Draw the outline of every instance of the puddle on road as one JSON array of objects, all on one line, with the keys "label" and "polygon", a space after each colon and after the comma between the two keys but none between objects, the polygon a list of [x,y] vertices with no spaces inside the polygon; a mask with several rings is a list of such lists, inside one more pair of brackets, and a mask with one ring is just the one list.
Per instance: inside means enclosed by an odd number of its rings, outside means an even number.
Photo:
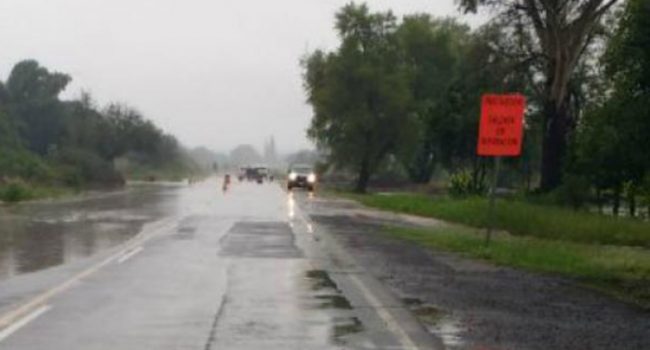
[{"label": "puddle on road", "polygon": [[312,281],[312,290],[319,290],[327,288],[338,290],[336,283],[332,280],[327,272],[322,270],[311,270],[306,273],[308,278]]},{"label": "puddle on road", "polygon": [[404,303],[413,313],[429,332],[439,337],[447,348],[452,349],[460,348],[463,344],[461,334],[463,330],[460,325],[460,321],[456,319],[453,315],[434,306],[423,303],[423,301],[417,298],[402,298]]},{"label": "puddle on road", "polygon": [[195,227],[190,227],[184,226],[186,227],[179,227],[177,231],[177,235],[175,237],[176,239],[181,240],[190,240],[194,238],[195,237],[196,229]]},{"label": "puddle on road", "polygon": [[262,258],[295,259],[304,257],[302,250],[295,245],[295,237],[291,228],[287,222],[277,221],[240,221],[235,223],[221,241],[219,255],[224,257],[241,258]]},{"label": "puddle on road", "polygon": [[316,302],[316,308],[329,311],[332,315],[332,322],[331,337],[333,342],[339,344],[346,344],[350,340],[349,337],[355,334],[360,333],[364,330],[363,325],[359,318],[355,317],[352,311],[353,308],[349,300],[342,294],[337,285],[331,278],[327,272],[323,270],[310,270],[306,272],[307,281],[309,279],[311,290],[315,293],[311,296]]},{"label": "puddle on road", "polygon": [[339,318],[335,320],[335,324],[333,330],[332,336],[335,342],[341,343],[345,343],[345,338],[354,334],[361,333],[364,329],[362,322],[356,317],[347,317],[345,318]]},{"label": "puddle on road", "polygon": [[316,292],[323,292],[313,296],[318,302],[318,308],[325,309],[334,309],[351,310],[352,306],[348,300],[342,294],[335,283],[326,271],[322,270],[311,270],[306,272],[307,277],[311,283],[311,289]]},{"label": "puddle on road", "polygon": [[402,300],[405,305],[409,307],[413,307],[422,305],[422,301],[420,299],[416,298],[405,297],[407,298],[403,298]]},{"label": "puddle on road", "polygon": [[318,295],[314,297],[319,301],[319,308],[326,309],[336,309],[351,310],[352,306],[348,300],[344,296],[340,295]]},{"label": "puddle on road", "polygon": [[434,307],[426,305],[422,305],[417,307],[413,309],[413,313],[424,323],[428,325],[439,325],[445,316],[445,314],[440,310]]}]

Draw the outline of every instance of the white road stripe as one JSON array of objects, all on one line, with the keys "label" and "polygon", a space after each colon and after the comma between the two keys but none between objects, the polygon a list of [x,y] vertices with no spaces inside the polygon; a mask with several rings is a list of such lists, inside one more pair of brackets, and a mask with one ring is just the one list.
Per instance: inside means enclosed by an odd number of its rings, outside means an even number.
[{"label": "white road stripe", "polygon": [[[379,300],[372,291],[368,289],[362,281],[356,276],[350,276],[351,280],[356,284],[358,288],[364,295],[369,304],[376,310],[378,315],[384,322],[389,329],[398,337],[403,349],[414,350],[419,350],[419,348],[404,329],[400,325],[393,316],[393,315],[384,308]],[[311,222],[303,215],[301,211],[297,211],[298,213],[297,217],[307,226],[312,226]]]},{"label": "white road stripe", "polygon": [[0,343],[17,331],[51,309],[51,306],[47,305],[44,305],[20,319],[6,328],[0,331]]},{"label": "white road stripe", "polygon": [[120,246],[124,248],[95,265],[90,267],[62,283],[38,295],[10,312],[0,315],[0,331],[9,327],[19,319],[33,310],[44,304],[52,297],[66,290],[82,279],[95,273],[103,267],[117,259],[134,246],[141,244],[150,239],[160,232],[165,230],[175,225],[177,219],[173,217],[172,218],[164,219],[156,223],[146,231],[141,232]]},{"label": "white road stripe", "polygon": [[370,305],[374,308],[380,317],[385,323],[387,327],[393,331],[397,335],[405,349],[419,350],[419,348],[389,312],[383,307],[381,303],[376,297],[356,275],[351,275],[350,278],[357,286],[365,296]]},{"label": "white road stripe", "polygon": [[123,255],[117,260],[118,264],[122,264],[123,263],[135,255],[143,250],[143,246],[139,246],[135,248],[128,252]]}]

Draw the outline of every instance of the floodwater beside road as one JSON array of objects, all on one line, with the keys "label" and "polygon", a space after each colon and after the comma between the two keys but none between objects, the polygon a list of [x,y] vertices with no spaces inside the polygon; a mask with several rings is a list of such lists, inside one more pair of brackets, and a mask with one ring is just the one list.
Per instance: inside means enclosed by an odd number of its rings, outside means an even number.
[{"label": "floodwater beside road", "polygon": [[129,185],[125,190],[97,194],[83,198],[57,201],[26,203],[13,206],[0,206],[0,281],[22,274],[36,271],[71,262],[94,254],[122,243],[137,234],[144,224],[161,218],[174,212],[181,185]]},{"label": "floodwater beside road", "polygon": [[[95,244],[85,235],[117,243],[140,232],[145,232],[137,242],[57,267],[0,280],[0,334],[0,349],[122,349],[283,349],[437,349],[430,336],[397,300],[391,297],[380,283],[369,276],[322,230],[305,216],[299,203],[310,205],[318,197],[301,191],[286,193],[278,184],[236,183],[225,193],[221,191],[221,178],[213,178],[204,182],[173,187],[154,186],[133,188],[126,192],[49,205],[27,207],[2,215],[22,218],[26,225],[46,224],[52,239],[41,243],[43,237],[30,238],[31,245],[7,244],[2,250],[17,256],[20,249],[46,249],[58,259],[44,260],[42,251],[30,259],[10,260],[13,270],[37,262],[44,267],[60,263],[76,251],[91,254],[96,247],[84,250],[83,242]],[[121,229],[93,229],[93,224],[113,225],[127,221]],[[41,232],[31,229],[23,232],[23,239]],[[109,251],[115,258],[103,258]],[[48,312],[38,311],[43,304]]]}]

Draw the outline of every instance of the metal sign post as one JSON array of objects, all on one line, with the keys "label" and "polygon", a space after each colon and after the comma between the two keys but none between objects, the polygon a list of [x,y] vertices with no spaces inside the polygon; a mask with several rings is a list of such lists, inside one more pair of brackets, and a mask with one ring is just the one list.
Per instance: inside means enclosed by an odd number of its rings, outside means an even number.
[{"label": "metal sign post", "polygon": [[493,228],[494,224],[496,193],[497,188],[501,162],[501,157],[498,156],[494,157],[495,162],[492,182],[489,194],[489,201],[487,217],[487,228],[485,244],[487,246],[490,242]]},{"label": "metal sign post", "polygon": [[486,94],[482,98],[480,123],[479,128],[479,136],[477,144],[477,154],[481,156],[492,156],[495,160],[494,172],[490,190],[487,217],[487,228],[485,244],[489,245],[495,224],[495,209],[496,193],[502,156],[520,156],[523,134],[523,118],[526,102],[524,97],[520,94],[500,95]]}]

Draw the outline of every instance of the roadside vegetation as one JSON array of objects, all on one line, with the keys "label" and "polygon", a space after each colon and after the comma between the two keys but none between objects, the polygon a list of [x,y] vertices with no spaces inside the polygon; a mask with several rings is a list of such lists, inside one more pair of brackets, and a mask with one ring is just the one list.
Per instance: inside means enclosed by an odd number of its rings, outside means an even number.
[{"label": "roadside vegetation", "polygon": [[459,253],[468,257],[481,259],[500,265],[524,269],[530,271],[556,274],[574,279],[586,286],[595,288],[625,301],[633,303],[650,310],[650,255],[647,250],[638,248],[575,243],[571,242],[505,235],[501,234],[494,237],[490,245],[486,246],[483,234],[475,230],[465,227],[443,225],[434,229],[387,228],[385,232],[389,236],[414,242],[428,248]]},{"label": "roadside vegetation", "polygon": [[59,96],[72,79],[69,75],[49,70],[33,60],[24,60],[14,66],[5,82],[0,81],[0,200],[10,202],[61,195],[89,188],[122,186],[127,179],[145,172],[148,178],[179,178],[198,171],[197,167],[174,137],[162,131],[135,109],[123,103],[111,103],[103,107],[96,105],[89,93],[82,93],[77,99],[61,100]]},{"label": "roadside vegetation", "polygon": [[[513,235],[535,237],[543,239],[605,245],[614,245],[637,246],[650,249],[650,222],[636,219],[606,216],[599,214],[548,205],[530,203],[520,199],[497,200],[494,221],[495,228],[506,231]],[[456,198],[440,196],[434,197],[421,194],[394,194],[386,195],[376,194],[360,195],[347,193],[343,195],[356,200],[369,207],[434,218],[479,228],[487,227],[488,199],[481,197]]]},{"label": "roadside vegetation", "polygon": [[0,187],[0,201],[8,203],[14,203],[27,200],[31,200],[45,198],[56,198],[68,196],[75,194],[77,190],[70,188],[31,184],[16,180],[12,180],[11,182]]},{"label": "roadside vegetation", "polygon": [[316,50],[303,57],[303,78],[308,101],[314,111],[308,135],[328,158],[319,168],[323,179],[331,176],[351,182],[354,191],[363,193],[377,181],[389,178],[395,183],[427,184],[433,182],[446,182],[451,194],[485,196],[494,166],[493,159],[476,155],[480,99],[484,93],[522,93],[528,101],[521,157],[504,158],[499,186],[527,196],[554,196],[562,205],[580,209],[586,206],[606,208],[616,217],[625,208],[632,217],[650,209],[650,152],[644,152],[650,132],[650,41],[650,9],[646,0],[612,1],[488,1],[465,0],[456,2],[463,11],[472,12],[489,6],[491,18],[482,26],[471,28],[455,19],[434,17],[419,13],[398,17],[389,11],[374,12],[364,4],[352,3],[341,8],[334,20],[340,44],[332,50]]},{"label": "roadside vegetation", "polygon": [[[646,151],[650,134],[650,4],[647,0],[523,1],[498,1],[457,0],[460,9],[469,13],[488,6],[491,18],[483,25],[473,29],[454,19],[412,13],[399,18],[391,12],[373,12],[364,4],[348,3],[335,16],[335,28],[341,43],[333,50],[316,50],[303,58],[305,91],[314,112],[308,134],[327,158],[318,168],[325,184],[338,189],[346,182],[353,186],[335,194],[358,200],[369,207],[436,218],[463,225],[428,230],[390,229],[389,234],[434,248],[452,251],[504,265],[567,276],[641,304],[650,305],[650,152]],[[527,107],[521,157],[506,157],[497,180],[498,193],[508,194],[497,201],[494,222],[500,233],[487,248],[483,236],[475,232],[487,225],[489,181],[494,174],[494,159],[476,155],[480,101],[484,93],[516,93],[526,96]],[[382,189],[392,193],[364,195],[370,189]]]}]

